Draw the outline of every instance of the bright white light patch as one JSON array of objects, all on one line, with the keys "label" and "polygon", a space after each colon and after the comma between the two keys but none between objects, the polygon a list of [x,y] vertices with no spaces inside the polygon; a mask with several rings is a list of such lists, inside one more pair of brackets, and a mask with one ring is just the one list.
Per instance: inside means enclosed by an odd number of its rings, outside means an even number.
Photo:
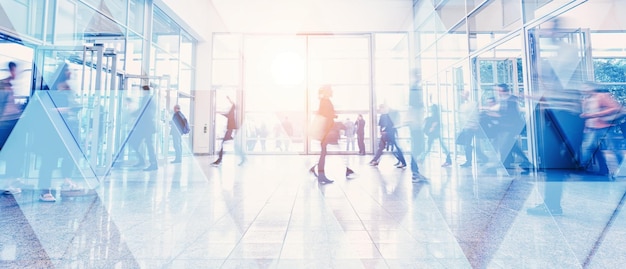
[{"label": "bright white light patch", "polygon": [[282,85],[294,85],[302,83],[304,79],[304,63],[302,58],[297,54],[293,52],[284,52],[286,53],[281,53],[276,56],[272,63],[271,69],[274,80],[277,84]]}]

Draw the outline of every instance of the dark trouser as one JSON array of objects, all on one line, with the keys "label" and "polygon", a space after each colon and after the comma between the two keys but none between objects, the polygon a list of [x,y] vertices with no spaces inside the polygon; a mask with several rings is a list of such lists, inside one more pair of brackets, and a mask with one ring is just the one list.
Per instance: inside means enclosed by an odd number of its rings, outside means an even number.
[{"label": "dark trouser", "polygon": [[151,133],[146,133],[144,134],[136,134],[139,136],[134,139],[133,144],[131,144],[135,151],[140,164],[145,163],[145,159],[144,155],[140,150],[142,143],[145,143],[148,156],[148,160],[151,166],[155,166],[158,165],[157,161],[155,148],[153,134]]},{"label": "dark trouser", "polygon": [[382,155],[382,153],[386,146],[390,146],[392,150],[393,154],[396,158],[401,164],[406,165],[406,161],[403,155],[402,151],[397,144],[397,143],[394,136],[389,135],[385,135],[381,137],[377,151],[372,161],[378,161]]},{"label": "dark trouser", "polygon": [[52,175],[57,166],[59,158],[62,158],[61,165],[61,169],[62,177],[67,178],[71,178],[73,173],[74,165],[72,158],[67,154],[59,156],[57,151],[52,150],[48,150],[42,154],[41,159],[41,165],[39,169],[39,176],[38,185],[39,189],[45,191],[49,191],[51,188]]},{"label": "dark trouser", "polygon": [[321,148],[321,150],[318,162],[318,177],[322,179],[325,178],[325,161],[327,153],[327,146],[328,144],[325,138],[320,142]]},{"label": "dark trouser", "polygon": [[232,135],[233,133],[233,129],[227,129],[227,130],[222,140],[222,141],[219,153],[218,154],[218,160],[216,161],[221,161],[223,156],[224,146],[225,141],[231,140],[233,139]]},{"label": "dark trouser", "polygon": [[498,142],[497,143],[500,153],[500,159],[505,168],[511,168],[511,166],[514,161],[514,155],[516,155],[523,159],[522,164],[523,168],[530,168],[530,162],[521,148],[517,140],[518,134],[514,132],[508,131],[502,131],[501,136],[497,138]]},{"label": "dark trouser", "polygon": [[420,142],[423,146],[424,141],[423,140],[423,136],[420,129],[415,128],[411,128],[410,132],[411,138],[411,158],[410,165],[411,171],[414,175],[419,173],[419,168],[417,163],[417,159],[419,159],[420,151],[421,147],[420,146]]},{"label": "dark trouser", "polygon": [[465,132],[468,137],[466,137],[464,143],[460,144],[463,146],[465,152],[466,162],[472,162],[473,158],[473,150],[475,147],[476,151],[476,154],[479,159],[488,159],[487,157],[478,146],[477,142],[475,146],[473,146],[474,142],[474,138],[478,138],[478,130],[474,129],[466,129],[462,131]]},{"label": "dark trouser", "polygon": [[359,149],[359,153],[361,154],[365,154],[365,147],[364,138],[364,134],[357,134],[357,144]]},{"label": "dark trouser", "polygon": [[173,145],[175,152],[175,158],[176,160],[180,160],[182,157],[182,138],[180,134],[176,131],[175,131],[171,133]]},{"label": "dark trouser", "polygon": [[372,160],[374,162],[378,161],[379,159],[382,155],[383,150],[386,148],[386,144],[387,142],[385,137],[383,136],[381,136],[378,147],[374,156]]}]

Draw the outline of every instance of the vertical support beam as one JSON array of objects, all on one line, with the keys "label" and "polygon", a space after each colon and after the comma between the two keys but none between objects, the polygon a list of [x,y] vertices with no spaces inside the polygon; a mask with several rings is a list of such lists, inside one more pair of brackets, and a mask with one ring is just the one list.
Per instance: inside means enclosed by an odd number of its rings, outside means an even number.
[{"label": "vertical support beam", "polygon": [[[145,0],[144,17],[144,40],[142,46],[143,47],[142,54],[141,71],[141,75],[147,77],[151,75],[150,72],[151,59],[150,59],[152,32],[152,27],[154,4],[154,0]],[[147,78],[142,81],[143,85],[149,85],[149,80]]]}]

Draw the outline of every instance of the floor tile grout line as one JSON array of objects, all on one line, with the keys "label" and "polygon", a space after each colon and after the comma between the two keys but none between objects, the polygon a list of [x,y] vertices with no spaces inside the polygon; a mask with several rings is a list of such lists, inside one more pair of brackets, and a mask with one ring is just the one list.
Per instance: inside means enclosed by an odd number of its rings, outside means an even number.
[{"label": "floor tile grout line", "polygon": [[[220,268],[222,268],[230,258],[233,253],[237,247],[241,242],[243,238],[247,233],[249,231],[250,227],[258,217],[261,213],[267,204],[267,200],[268,202],[272,196],[280,189],[281,185],[280,183],[286,180],[287,176],[283,181],[280,181],[276,183],[274,191],[267,195],[267,197],[265,200],[265,204],[259,211],[253,219],[251,223],[245,230],[242,234],[241,238],[236,242],[234,247],[228,255],[224,260],[220,266]],[[243,203],[243,200],[240,202]],[[282,251],[282,247],[281,245],[281,249]]]},{"label": "floor tile grout line", "polygon": [[621,211],[621,209],[626,201],[626,193],[625,191],[618,204],[603,229],[586,258],[582,265],[582,268],[588,268],[593,258],[600,247],[609,230],[612,226],[615,220]]}]

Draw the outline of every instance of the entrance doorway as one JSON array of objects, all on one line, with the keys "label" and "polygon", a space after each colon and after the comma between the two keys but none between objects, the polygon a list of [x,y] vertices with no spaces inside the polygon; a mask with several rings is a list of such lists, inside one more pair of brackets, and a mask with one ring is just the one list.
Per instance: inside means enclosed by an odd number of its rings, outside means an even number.
[{"label": "entrance doorway", "polygon": [[[238,59],[232,56],[232,52],[224,52],[224,56],[214,55],[215,62],[221,66],[230,67],[234,71],[241,70],[240,82],[228,80],[223,76],[214,79],[213,90],[214,105],[212,109],[214,116],[214,145],[220,145],[226,118],[219,115],[227,108],[226,96],[236,97],[236,102],[240,108],[242,124],[241,131],[245,133],[241,138],[243,147],[248,153],[287,154],[307,154],[320,152],[319,142],[310,140],[307,135],[310,122],[315,114],[319,104],[317,91],[321,85],[331,84],[335,93],[332,99],[337,115],[337,121],[354,123],[359,113],[366,119],[370,119],[372,102],[372,61],[371,34],[354,34],[352,35],[299,35],[293,36],[267,35],[259,36],[255,35],[243,36],[241,44],[241,54]],[[355,138],[353,147],[348,147],[349,140],[343,134],[337,147],[329,147],[329,153],[358,153]],[[365,140],[370,141],[371,132],[366,132]],[[220,38],[221,41],[236,43],[226,38]],[[365,125],[370,128],[376,124],[369,122]],[[217,80],[229,83],[217,85]]]}]

